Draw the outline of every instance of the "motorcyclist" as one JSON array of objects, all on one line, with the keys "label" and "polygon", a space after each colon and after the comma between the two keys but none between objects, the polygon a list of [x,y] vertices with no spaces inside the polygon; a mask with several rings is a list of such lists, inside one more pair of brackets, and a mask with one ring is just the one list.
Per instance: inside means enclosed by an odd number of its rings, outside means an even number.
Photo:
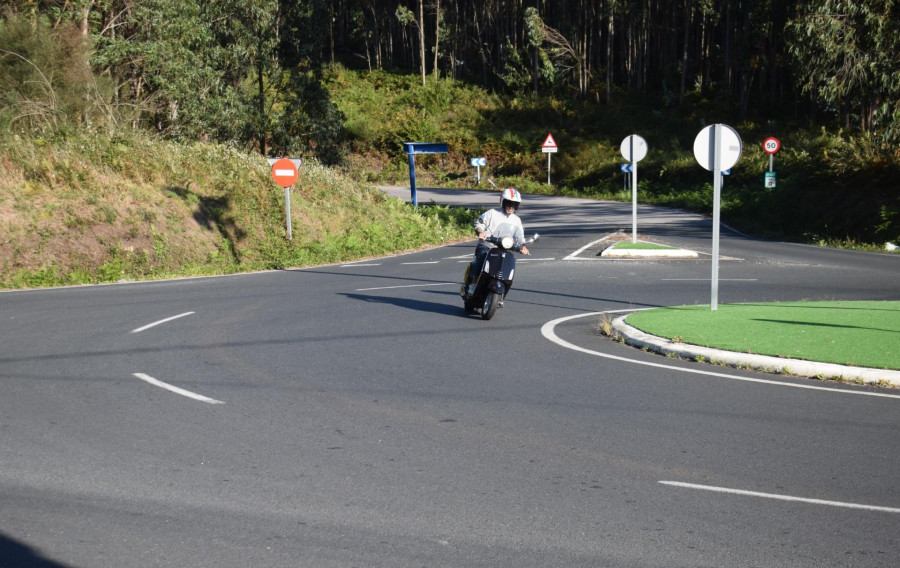
[{"label": "motorcyclist", "polygon": [[503,190],[501,197],[499,210],[495,209],[488,210],[478,217],[474,223],[474,228],[479,240],[475,252],[475,259],[467,266],[461,294],[466,297],[470,292],[469,288],[472,283],[471,275],[476,274],[489,250],[495,246],[486,239],[494,234],[500,226],[505,224],[510,225],[514,228],[514,234],[515,242],[521,252],[526,255],[531,254],[525,244],[524,229],[521,219],[515,214],[521,203],[521,194],[517,189],[510,187]]}]

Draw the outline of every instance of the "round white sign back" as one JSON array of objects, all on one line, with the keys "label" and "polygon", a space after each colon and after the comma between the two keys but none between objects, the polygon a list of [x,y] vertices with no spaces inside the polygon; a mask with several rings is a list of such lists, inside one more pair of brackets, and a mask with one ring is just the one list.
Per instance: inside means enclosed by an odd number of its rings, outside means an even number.
[{"label": "round white sign back", "polygon": [[[709,171],[724,170],[730,169],[736,164],[742,153],[742,143],[739,135],[732,127],[722,124],[716,124],[704,128],[696,137],[694,143],[694,155],[699,164]],[[715,158],[717,148],[719,156],[718,165]]]},{"label": "round white sign back", "polygon": [[647,156],[648,147],[646,142],[640,135],[630,135],[623,140],[621,144],[621,154],[626,160],[634,163],[638,162]]}]

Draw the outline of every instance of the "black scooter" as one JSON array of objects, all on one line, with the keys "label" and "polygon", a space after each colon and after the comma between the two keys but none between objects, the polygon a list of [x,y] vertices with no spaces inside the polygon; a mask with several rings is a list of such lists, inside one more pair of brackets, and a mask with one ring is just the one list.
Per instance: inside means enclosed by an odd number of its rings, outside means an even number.
[{"label": "black scooter", "polygon": [[472,285],[466,286],[464,282],[460,294],[463,298],[465,310],[469,313],[475,313],[480,310],[483,320],[490,320],[495,314],[497,309],[503,306],[504,300],[512,285],[515,271],[516,259],[512,251],[521,252],[521,246],[538,240],[540,236],[536,233],[532,238],[516,246],[514,237],[508,235],[487,237],[486,241],[496,245],[490,249],[481,264],[477,267],[478,273],[474,276]]}]

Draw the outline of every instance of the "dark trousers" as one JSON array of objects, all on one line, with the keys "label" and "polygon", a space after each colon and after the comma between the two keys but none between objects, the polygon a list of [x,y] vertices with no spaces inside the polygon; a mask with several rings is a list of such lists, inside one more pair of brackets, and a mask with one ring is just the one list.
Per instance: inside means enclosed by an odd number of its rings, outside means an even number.
[{"label": "dark trousers", "polygon": [[487,255],[491,247],[488,247],[483,241],[479,241],[475,251],[475,257],[470,265],[468,283],[474,282],[485,258]]}]

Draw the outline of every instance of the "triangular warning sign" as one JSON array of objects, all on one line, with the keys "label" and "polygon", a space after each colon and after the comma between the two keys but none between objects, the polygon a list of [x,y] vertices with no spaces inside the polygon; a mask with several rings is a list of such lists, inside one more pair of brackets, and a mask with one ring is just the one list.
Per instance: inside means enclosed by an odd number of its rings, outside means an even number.
[{"label": "triangular warning sign", "polygon": [[543,148],[556,148],[557,144],[554,139],[552,135],[553,134],[548,134],[545,140],[542,145]]}]

